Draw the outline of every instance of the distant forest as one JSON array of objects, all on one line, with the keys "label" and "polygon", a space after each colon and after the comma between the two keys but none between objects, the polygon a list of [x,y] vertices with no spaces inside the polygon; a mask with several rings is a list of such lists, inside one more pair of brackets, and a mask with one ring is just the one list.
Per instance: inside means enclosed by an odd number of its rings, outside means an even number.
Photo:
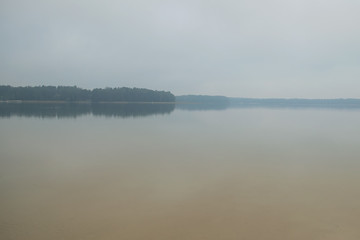
[{"label": "distant forest", "polygon": [[175,102],[175,97],[171,92],[165,91],[159,91],[140,88],[129,88],[125,87],[117,88],[106,88],[102,89],[98,88],[91,90],[84,89],[73,86],[46,86],[24,87],[0,86],[0,101],[18,100],[25,101],[65,101],[72,102],[81,101],[104,102]]},{"label": "distant forest", "polygon": [[223,110],[228,108],[229,106],[229,98],[228,98],[224,96],[219,96],[199,95],[184,95],[180,96],[176,96],[176,101],[177,105],[176,108],[178,109],[194,111],[201,110]]},{"label": "distant forest", "polygon": [[180,96],[176,96],[176,101],[180,103],[190,103],[213,104],[220,104],[225,105],[229,104],[229,98],[228,98],[224,96],[218,96],[200,95],[184,95]]}]

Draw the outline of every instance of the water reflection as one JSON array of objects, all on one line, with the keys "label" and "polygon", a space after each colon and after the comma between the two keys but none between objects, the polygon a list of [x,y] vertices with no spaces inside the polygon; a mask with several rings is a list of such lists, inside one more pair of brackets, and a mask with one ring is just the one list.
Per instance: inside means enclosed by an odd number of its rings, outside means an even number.
[{"label": "water reflection", "polygon": [[192,111],[198,111],[215,110],[225,110],[229,108],[229,103],[227,102],[222,103],[222,102],[220,103],[177,103],[176,105],[176,109]]},{"label": "water reflection", "polygon": [[48,118],[75,118],[84,115],[91,114],[97,116],[119,117],[123,118],[132,117],[140,117],[159,114],[169,114],[174,110],[175,106],[174,104],[155,104],[125,103],[98,103],[94,104],[88,103],[2,103],[0,106],[0,117],[7,117],[18,116]]},{"label": "water reflection", "polygon": [[242,98],[230,98],[230,102],[229,107],[234,108],[288,108],[295,109],[293,108],[302,109],[360,109],[360,99],[264,99]]},{"label": "water reflection", "polygon": [[263,108],[282,109],[280,108],[289,109],[360,109],[360,99],[262,99],[240,98],[229,98],[229,101],[222,101],[186,103],[176,103],[176,109],[192,111],[217,110],[226,110],[232,108]]},{"label": "water reflection", "polygon": [[180,110],[193,111],[224,110],[238,108],[244,109],[249,108],[270,108],[274,109],[278,108],[297,109],[360,109],[360,101],[356,100],[318,100],[274,99],[237,99],[237,101],[224,102],[180,103],[165,103],[161,104],[157,103],[28,103],[0,103],[0,117],[10,117],[14,116],[48,118],[74,118],[87,115],[114,117],[126,118],[129,117],[142,117],[161,114],[170,114],[176,109]]},{"label": "water reflection", "polygon": [[114,104],[100,103],[92,104],[92,114],[99,116],[99,115],[119,117],[139,117],[158,114],[170,114],[174,110],[175,106],[174,104],[138,104],[134,103],[128,104]]}]

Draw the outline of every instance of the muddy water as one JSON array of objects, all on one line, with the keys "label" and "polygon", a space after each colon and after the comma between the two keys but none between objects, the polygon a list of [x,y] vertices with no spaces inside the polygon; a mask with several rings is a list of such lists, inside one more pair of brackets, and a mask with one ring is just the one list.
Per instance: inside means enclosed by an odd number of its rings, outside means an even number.
[{"label": "muddy water", "polygon": [[249,108],[218,111],[192,111],[176,110],[170,114],[125,118],[88,115],[66,118],[49,118],[18,116],[0,118],[0,239],[28,240],[69,239],[104,239],[153,240],[184,239],[188,240],[289,239],[360,239],[360,110],[324,109],[253,109]]}]

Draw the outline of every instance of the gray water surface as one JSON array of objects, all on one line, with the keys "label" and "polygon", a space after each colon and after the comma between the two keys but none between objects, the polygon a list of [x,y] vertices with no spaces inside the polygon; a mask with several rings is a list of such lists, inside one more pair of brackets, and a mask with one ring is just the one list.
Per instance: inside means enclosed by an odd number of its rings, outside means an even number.
[{"label": "gray water surface", "polygon": [[27,240],[88,239],[167,240],[184,239],[188,240],[289,239],[360,239],[360,110],[303,108],[246,108],[199,111],[189,111],[167,107],[133,111],[129,109],[115,110],[100,106],[95,112],[83,106],[76,110],[62,110],[63,106],[47,107],[52,111],[27,108],[27,113],[21,110],[2,110],[0,120],[0,239]]}]

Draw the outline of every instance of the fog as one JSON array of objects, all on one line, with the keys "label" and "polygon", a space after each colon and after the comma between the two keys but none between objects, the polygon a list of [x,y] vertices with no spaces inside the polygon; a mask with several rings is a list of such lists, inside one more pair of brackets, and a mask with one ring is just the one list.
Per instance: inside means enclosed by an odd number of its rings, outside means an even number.
[{"label": "fog", "polygon": [[90,1],[45,1],[7,0],[0,3],[0,30],[1,34],[0,53],[0,84],[21,85],[75,85],[86,88],[103,87],[141,87],[171,91],[175,94],[204,94],[223,95],[235,97],[294,97],[317,98],[359,98],[360,54],[359,2],[354,0],[330,1],[316,0],[290,1],[280,0],[268,1],[264,0],[220,1],[199,0],[167,1],[156,0]]}]

